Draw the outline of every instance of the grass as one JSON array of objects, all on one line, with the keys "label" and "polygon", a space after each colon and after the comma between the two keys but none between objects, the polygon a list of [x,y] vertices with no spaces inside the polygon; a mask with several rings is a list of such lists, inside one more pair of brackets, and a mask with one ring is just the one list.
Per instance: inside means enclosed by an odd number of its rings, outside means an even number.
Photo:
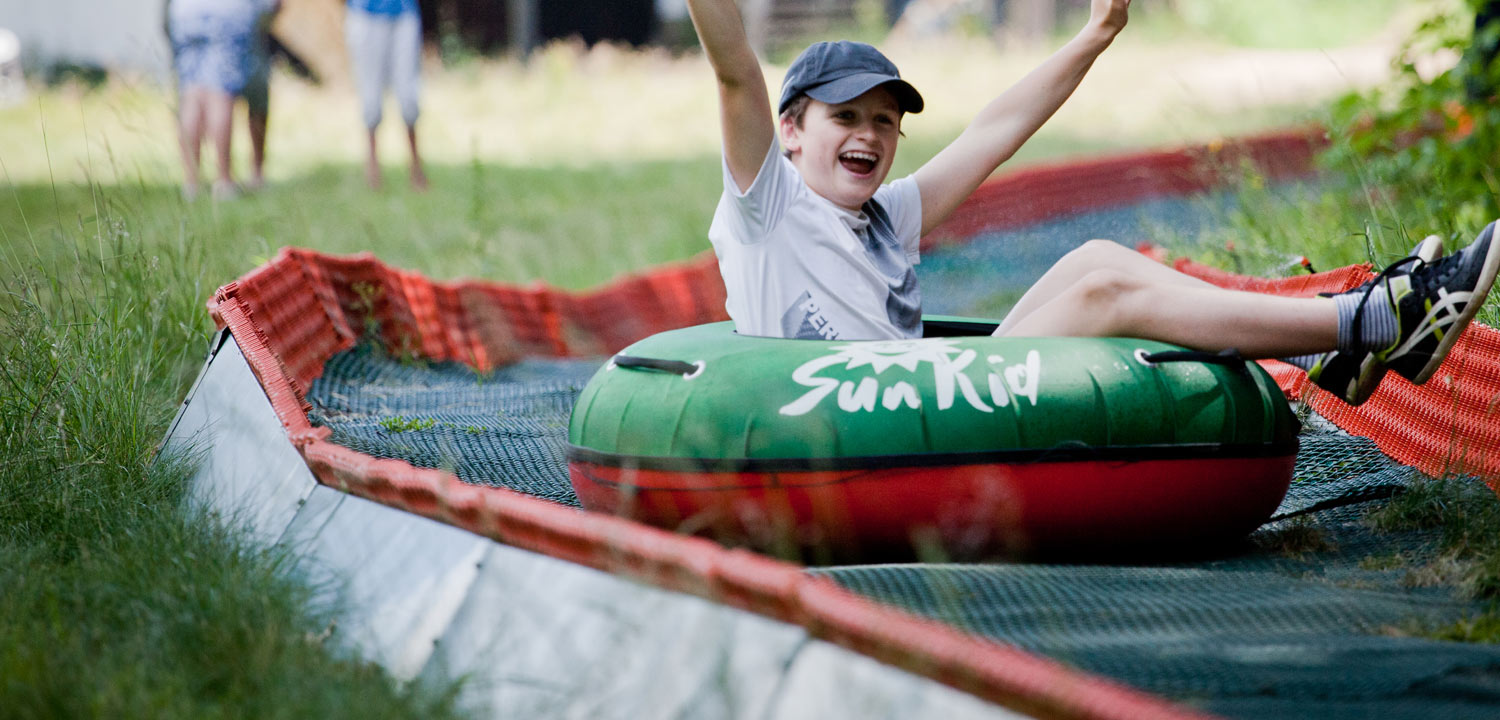
[{"label": "grass", "polygon": [[1303,517],[1295,519],[1276,530],[1256,535],[1255,542],[1264,551],[1291,558],[1301,558],[1307,555],[1330,551],[1337,548],[1323,530]]},{"label": "grass", "polygon": [[[534,169],[482,164],[430,167],[430,177],[442,190],[419,195],[405,190],[392,172],[391,189],[373,195],[348,167],[325,166],[232,203],[183,203],[173,185],[116,186],[103,189],[103,209],[153,249],[185,243],[205,247],[205,282],[216,286],[271,258],[282,245],[301,245],[339,254],[371,250],[387,262],[447,278],[465,276],[524,283],[543,278],[575,289],[600,284],[627,268],[641,268],[687,257],[701,250],[701,228],[707,226],[712,207],[681,207],[675,212],[647,212],[645,207],[673,207],[715,178],[717,169],[707,160],[577,168]],[[52,186],[41,184],[17,184],[8,203],[46,240],[37,244],[39,260],[43,265],[66,261],[73,232],[93,233],[100,220],[90,205],[98,188],[84,185]],[[587,212],[576,211],[582,197],[594,201]]]},{"label": "grass", "polygon": [[390,433],[398,433],[428,429],[437,425],[437,421],[430,418],[408,418],[398,415],[382,419],[378,424]]},{"label": "grass", "polygon": [[1413,627],[1411,632],[1445,640],[1493,643],[1500,642],[1500,505],[1491,489],[1469,478],[1441,478],[1418,482],[1367,517],[1367,522],[1377,529],[1389,531],[1431,531],[1437,534],[1441,551],[1434,559],[1411,568],[1403,559],[1394,566],[1407,568],[1403,582],[1415,586],[1441,585],[1459,588],[1466,595],[1482,602],[1483,608],[1466,619],[1447,625]]},{"label": "grass", "polygon": [[[370,250],[387,262],[442,278],[476,276],[503,282],[545,281],[574,289],[701,252],[718,185],[717,128],[710,74],[700,58],[559,46],[546,49],[528,65],[477,60],[428,76],[421,129],[434,190],[415,195],[401,185],[398,129],[386,124],[387,190],[371,194],[361,183],[353,95],[277,75],[273,82],[270,189],[231,203],[180,200],[171,95],[148,83],[118,78],[94,90],[64,85],[0,113],[0,365],[0,707],[19,716],[446,716],[455,714],[457,685],[402,684],[329,640],[337,606],[320,604],[284,550],[249,547],[235,529],[180,509],[189,458],[156,458],[155,449],[199,362],[209,323],[201,304],[213,289],[263,262],[285,244],[339,253]],[[1299,122],[1343,85],[1308,89],[1293,99],[1270,90],[1226,93],[1165,68],[1216,62],[1218,53],[1125,37],[1072,101],[1012,164],[1203,140]],[[1036,64],[1038,54],[1002,55],[980,42],[959,40],[890,50],[932,108],[909,120],[896,172],[908,172],[955,134],[983,101]],[[1330,237],[1364,225],[1334,224]]]},{"label": "grass", "polygon": [[0,289],[0,450],[5,476],[0,483],[0,705],[10,717],[151,717],[174,718],[366,716],[371,717],[456,716],[456,686],[394,683],[383,669],[325,644],[337,607],[319,603],[283,549],[248,546],[236,529],[185,511],[178,504],[189,469],[188,458],[156,458],[153,453],[202,346],[201,250],[189,248],[146,256],[122,224],[105,214],[100,225],[116,228],[74,245],[67,258],[45,267],[23,264],[12,247]]},{"label": "grass", "polygon": [[1462,587],[1473,597],[1489,601],[1500,601],[1500,505],[1491,489],[1468,478],[1427,479],[1416,483],[1368,517],[1372,527],[1383,530],[1430,530],[1438,533],[1444,554],[1436,563],[1456,570],[1462,579]]}]

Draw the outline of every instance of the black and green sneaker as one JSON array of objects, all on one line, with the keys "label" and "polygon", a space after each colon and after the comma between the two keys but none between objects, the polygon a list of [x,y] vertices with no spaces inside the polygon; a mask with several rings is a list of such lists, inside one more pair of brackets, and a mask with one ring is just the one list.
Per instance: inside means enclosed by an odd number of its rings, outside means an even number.
[{"label": "black and green sneaker", "polygon": [[[1371,352],[1353,353],[1334,350],[1323,354],[1312,368],[1307,370],[1308,378],[1321,388],[1352,405],[1362,404],[1371,396],[1382,380],[1388,367]],[[1392,264],[1388,274],[1408,274],[1415,268],[1424,266],[1444,256],[1443,240],[1438,235],[1429,235],[1413,247],[1407,258]]]},{"label": "black and green sneaker", "polygon": [[1422,384],[1432,376],[1485,300],[1500,268],[1500,246],[1493,242],[1496,223],[1491,221],[1468,247],[1456,254],[1417,268],[1408,275],[1390,278],[1387,285],[1400,327],[1398,339],[1390,348],[1374,353],[1375,358],[1415,384]]}]

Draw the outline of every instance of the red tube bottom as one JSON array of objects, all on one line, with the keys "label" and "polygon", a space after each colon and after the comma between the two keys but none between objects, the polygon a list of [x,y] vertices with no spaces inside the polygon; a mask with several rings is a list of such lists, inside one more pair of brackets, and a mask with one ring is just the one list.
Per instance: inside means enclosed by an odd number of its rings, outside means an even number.
[{"label": "red tube bottom", "polygon": [[633,518],[660,527],[817,560],[905,556],[927,559],[1076,554],[1104,557],[1146,549],[1191,554],[1239,540],[1270,517],[1290,486],[1294,455],[1276,457],[969,465],[938,467],[896,467],[868,470],[775,472],[675,472],[612,467],[577,461],[570,462],[570,481],[586,509]]}]

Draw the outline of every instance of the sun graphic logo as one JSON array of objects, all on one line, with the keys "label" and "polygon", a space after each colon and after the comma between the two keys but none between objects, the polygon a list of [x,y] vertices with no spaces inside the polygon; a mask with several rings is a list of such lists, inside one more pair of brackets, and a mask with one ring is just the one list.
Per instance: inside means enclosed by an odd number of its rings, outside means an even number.
[{"label": "sun graphic logo", "polygon": [[928,339],[920,340],[874,341],[834,345],[831,354],[811,360],[792,371],[793,382],[811,389],[779,409],[780,415],[803,416],[832,395],[840,409],[846,412],[872,412],[878,407],[891,411],[904,407],[914,409],[923,408],[924,396],[911,381],[924,369],[932,371],[931,400],[937,410],[949,410],[960,397],[968,407],[987,413],[1023,398],[1036,406],[1042,361],[1037,350],[1029,350],[1022,362],[1007,364],[1001,355],[989,355],[973,371],[985,370],[978,388],[969,370],[978,358],[977,350],[961,347],[955,339]]}]

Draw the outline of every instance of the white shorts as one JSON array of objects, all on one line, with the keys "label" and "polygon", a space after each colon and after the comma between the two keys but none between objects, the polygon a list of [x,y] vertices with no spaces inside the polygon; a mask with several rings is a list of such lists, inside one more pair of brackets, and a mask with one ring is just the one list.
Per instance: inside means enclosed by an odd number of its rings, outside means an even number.
[{"label": "white shorts", "polygon": [[420,15],[413,13],[405,13],[395,17],[373,14],[347,7],[345,22],[346,42],[350,52],[353,77],[360,100],[363,119],[366,127],[373,130],[381,122],[383,93],[387,85],[393,89],[407,127],[415,126],[419,113],[418,103],[422,44]]}]

